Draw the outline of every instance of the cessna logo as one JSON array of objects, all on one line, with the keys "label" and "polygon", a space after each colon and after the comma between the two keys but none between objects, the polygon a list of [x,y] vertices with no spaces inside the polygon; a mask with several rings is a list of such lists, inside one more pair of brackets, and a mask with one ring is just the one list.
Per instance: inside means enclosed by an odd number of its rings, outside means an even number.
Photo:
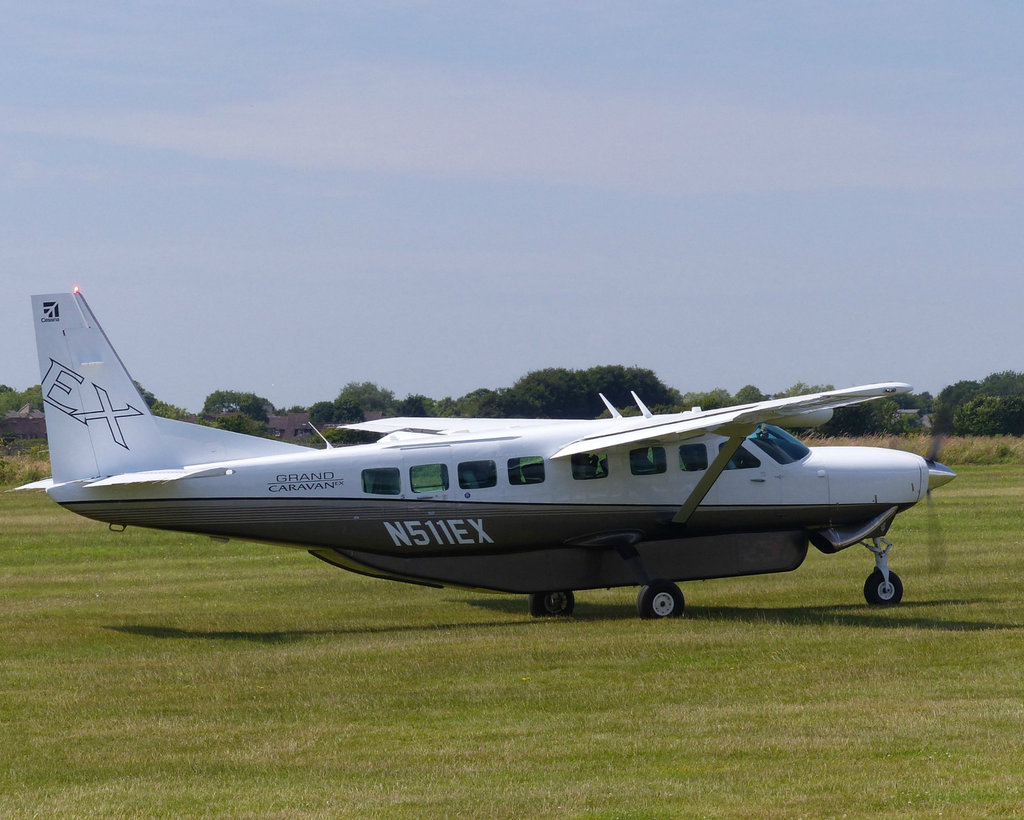
[{"label": "cessna logo", "polygon": [[55,301],[44,301],[42,305],[43,315],[40,321],[43,323],[54,322],[60,321],[59,303]]},{"label": "cessna logo", "polygon": [[90,382],[98,406],[94,409],[76,406],[80,396],[84,404],[89,391],[84,385],[85,378],[68,367],[50,358],[50,366],[42,383],[42,391],[45,404],[56,409],[86,426],[93,422],[105,422],[114,443],[129,450],[119,423],[124,418],[144,415],[141,411],[126,403],[122,408],[115,407],[107,391],[94,383]]}]

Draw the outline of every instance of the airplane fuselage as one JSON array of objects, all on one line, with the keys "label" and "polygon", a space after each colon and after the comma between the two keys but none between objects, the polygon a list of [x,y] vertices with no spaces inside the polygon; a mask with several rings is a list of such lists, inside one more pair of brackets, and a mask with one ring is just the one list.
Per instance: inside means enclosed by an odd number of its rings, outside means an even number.
[{"label": "airplane fuselage", "polygon": [[[527,553],[542,551],[551,565],[568,562],[574,589],[636,583],[618,560],[607,561],[608,547],[622,543],[635,545],[669,577],[680,579],[793,569],[802,561],[810,534],[820,530],[870,520],[894,508],[901,511],[919,501],[928,485],[928,464],[917,455],[875,448],[817,447],[786,455],[781,463],[748,439],[685,523],[674,520],[682,500],[688,498],[726,438],[707,434],[685,442],[597,452],[574,458],[551,458],[565,439],[587,434],[602,422],[555,422],[504,431],[501,436],[391,436],[375,444],[203,464],[203,476],[173,481],[90,487],[79,481],[51,489],[53,498],[78,514],[119,525],[152,527],[295,546],[350,569],[428,583],[521,592],[536,584],[512,569],[514,564],[545,562]],[[479,565],[471,570],[450,558],[475,556]]]},{"label": "airplane fuselage", "polygon": [[885,382],[721,408],[655,415],[633,394],[640,416],[626,417],[605,400],[610,419],[561,421],[518,419],[382,419],[348,426],[384,435],[376,444],[320,451],[154,416],[79,291],[40,295],[32,300],[53,478],[32,483],[73,512],[119,526],[142,526],[272,543],[305,549],[324,561],[357,572],[406,582],[528,593],[533,615],[569,614],[575,590],[638,584],[638,611],[642,618],[681,616],[685,600],[675,581],[791,570],[801,565],[810,542],[827,553],[861,542],[875,553],[876,568],[864,586],[868,603],[896,604],[903,593],[898,577],[888,569],[886,533],[895,515],[953,476],[952,470],[913,454],[871,448],[808,448],[781,427],[821,424],[835,409],[909,392],[907,383]]}]

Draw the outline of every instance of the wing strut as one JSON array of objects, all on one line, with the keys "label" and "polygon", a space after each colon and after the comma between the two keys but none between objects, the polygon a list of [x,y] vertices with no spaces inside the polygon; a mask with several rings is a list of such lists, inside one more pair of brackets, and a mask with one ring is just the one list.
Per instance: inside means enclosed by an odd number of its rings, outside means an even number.
[{"label": "wing strut", "polygon": [[756,427],[752,425],[740,428],[732,427],[728,440],[724,442],[719,452],[693,490],[672,519],[674,523],[685,524],[710,490],[744,440]]}]

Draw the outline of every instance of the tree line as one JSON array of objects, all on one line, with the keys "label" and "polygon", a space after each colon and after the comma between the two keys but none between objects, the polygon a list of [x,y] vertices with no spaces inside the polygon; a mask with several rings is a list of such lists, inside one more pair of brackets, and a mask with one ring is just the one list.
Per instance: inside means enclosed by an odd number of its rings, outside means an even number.
[{"label": "tree line", "polygon": [[[609,415],[598,394],[602,394],[626,416],[640,413],[631,396],[633,390],[654,413],[680,412],[696,406],[706,410],[832,389],[832,385],[814,385],[800,382],[781,392],[767,393],[750,384],[733,393],[723,389],[684,393],[663,383],[653,371],[644,368],[609,365],[582,369],[550,368],[529,372],[508,388],[480,388],[460,397],[436,399],[416,393],[400,399],[392,391],[371,382],[351,382],[342,387],[335,399],[316,402],[308,407],[276,408],[269,400],[252,392],[219,390],[207,395],[199,419],[223,428],[265,435],[270,415],[307,411],[316,426],[361,422],[367,415],[420,417],[571,418],[596,418]],[[958,381],[934,397],[929,393],[910,393],[838,410],[818,431],[827,436],[900,435],[930,428],[939,433],[967,436],[1024,435],[1024,373],[1003,370],[978,381]],[[28,404],[42,408],[42,397],[38,385],[21,392],[0,384],[0,415]],[[139,385],[141,394],[154,413],[171,418],[192,418],[186,409],[167,404]]]}]

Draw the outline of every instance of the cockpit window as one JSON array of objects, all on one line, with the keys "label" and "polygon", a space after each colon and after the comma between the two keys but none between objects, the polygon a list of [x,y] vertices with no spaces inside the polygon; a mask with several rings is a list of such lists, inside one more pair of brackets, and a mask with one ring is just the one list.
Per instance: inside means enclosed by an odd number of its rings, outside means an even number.
[{"label": "cockpit window", "polygon": [[787,464],[802,460],[810,453],[809,448],[789,433],[774,425],[762,424],[747,438],[779,464]]},{"label": "cockpit window", "polygon": [[[761,462],[756,456],[749,452],[741,445],[731,458],[725,468],[727,470],[756,469],[761,466]],[[722,442],[719,446],[720,451],[725,446],[726,442]]]}]

